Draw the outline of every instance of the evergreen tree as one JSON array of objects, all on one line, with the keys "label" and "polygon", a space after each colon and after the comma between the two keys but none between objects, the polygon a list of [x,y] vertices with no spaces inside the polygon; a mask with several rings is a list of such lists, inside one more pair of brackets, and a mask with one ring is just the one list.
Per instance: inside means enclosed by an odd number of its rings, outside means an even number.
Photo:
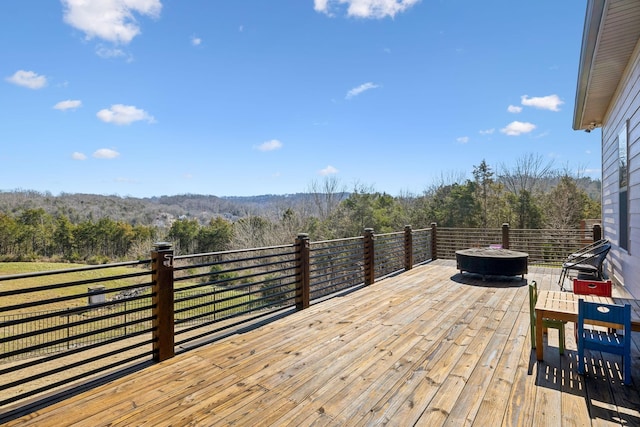
[{"label": "evergreen tree", "polygon": [[493,183],[493,172],[484,159],[483,159],[479,165],[474,167],[473,174],[477,190],[481,203],[482,207],[481,224],[483,228],[487,228],[488,224],[488,205],[489,191]]}]

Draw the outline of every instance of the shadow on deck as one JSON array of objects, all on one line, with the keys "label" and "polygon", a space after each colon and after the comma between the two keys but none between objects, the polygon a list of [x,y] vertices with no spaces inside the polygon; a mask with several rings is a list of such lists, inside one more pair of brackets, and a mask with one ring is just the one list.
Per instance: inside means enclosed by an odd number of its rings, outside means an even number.
[{"label": "shadow on deck", "polygon": [[8,422],[7,425],[207,425],[426,425],[530,426],[545,425],[640,425],[639,368],[639,340],[635,337],[633,352],[633,386],[621,385],[619,357],[590,352],[589,374],[583,378],[576,373],[577,354],[572,325],[567,327],[567,352],[559,356],[556,330],[550,330],[545,342],[545,362],[538,363],[531,348],[527,283],[535,279],[543,290],[555,288],[559,269],[532,268],[524,281],[519,277],[492,277],[484,281],[478,276],[460,274],[452,261],[435,261],[340,297],[333,298],[252,330],[183,353],[170,360],[140,370]]}]

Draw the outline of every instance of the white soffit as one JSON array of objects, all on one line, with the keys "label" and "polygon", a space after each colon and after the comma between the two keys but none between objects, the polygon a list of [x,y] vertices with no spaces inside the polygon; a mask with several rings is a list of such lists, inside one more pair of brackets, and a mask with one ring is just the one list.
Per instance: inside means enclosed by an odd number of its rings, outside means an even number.
[{"label": "white soffit", "polygon": [[580,59],[573,128],[579,130],[601,125],[612,99],[640,37],[640,0],[590,0],[587,7]]}]

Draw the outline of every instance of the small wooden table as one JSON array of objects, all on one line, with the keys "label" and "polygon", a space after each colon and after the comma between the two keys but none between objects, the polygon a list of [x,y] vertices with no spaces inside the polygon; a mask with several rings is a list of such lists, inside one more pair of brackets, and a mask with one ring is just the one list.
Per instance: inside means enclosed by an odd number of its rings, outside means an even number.
[{"label": "small wooden table", "polygon": [[481,248],[470,248],[456,251],[456,256],[457,268],[461,273],[465,271],[470,273],[481,274],[484,281],[486,275],[516,276],[520,275],[524,276],[527,272],[528,264],[528,254],[507,249]]},{"label": "small wooden table", "polygon": [[583,299],[586,301],[621,305],[630,304],[632,313],[631,326],[633,331],[640,331],[640,301],[634,299],[616,298],[591,295],[583,295],[560,291],[545,291],[543,290],[538,292],[538,299],[535,307],[536,315],[536,355],[538,361],[542,361],[544,352],[543,345],[543,318],[575,322],[578,320],[578,300]]}]

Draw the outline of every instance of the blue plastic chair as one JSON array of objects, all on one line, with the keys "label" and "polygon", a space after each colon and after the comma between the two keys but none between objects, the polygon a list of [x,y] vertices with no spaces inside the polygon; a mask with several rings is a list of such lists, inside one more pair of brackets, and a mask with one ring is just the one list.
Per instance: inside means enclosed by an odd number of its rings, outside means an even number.
[{"label": "blue plastic chair", "polygon": [[[586,349],[621,355],[624,374],[624,384],[631,384],[631,308],[630,304],[620,305],[590,302],[580,299],[578,309],[577,337],[578,355],[578,373],[583,375],[585,370],[584,351]],[[584,328],[586,324],[608,326],[615,324],[616,332],[610,332]],[[621,329],[625,334],[620,334]]]}]

